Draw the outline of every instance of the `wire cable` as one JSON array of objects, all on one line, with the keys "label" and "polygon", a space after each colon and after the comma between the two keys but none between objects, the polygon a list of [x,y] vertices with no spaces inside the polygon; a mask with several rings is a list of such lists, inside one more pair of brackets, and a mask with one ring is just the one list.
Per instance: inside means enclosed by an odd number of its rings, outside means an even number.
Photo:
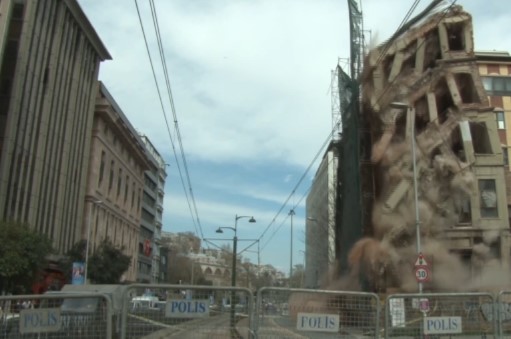
[{"label": "wire cable", "polygon": [[[139,21],[152,72],[166,127],[168,133],[181,182],[186,199],[192,218],[195,229],[195,233],[199,234],[197,227],[198,224],[201,236],[202,236],[202,230],[198,216],[196,205],[193,195],[190,178],[185,158],[178,125],[177,124],[177,118],[173,99],[170,84],[167,68],[164,55],[159,28],[156,15],[156,10],[152,1],[150,2],[152,15],[156,33],[160,56],[162,62],[162,66],[164,71],[165,81],[173,115],[176,132],[179,143],[185,173],[188,181],[190,197],[183,178],[183,174],[172,135],[161,93],[160,88],[150,50],[140,11],[137,0],[134,0]],[[193,200],[193,209],[189,199]],[[194,210],[197,217],[197,222],[194,216]]]},{"label": "wire cable", "polygon": [[[172,114],[174,119],[174,127],[179,145],[182,163],[186,176],[188,187],[188,192],[192,202],[193,208],[192,216],[195,226],[195,219],[199,228],[201,238],[203,237],[203,233],[198,212],[196,203],[193,192],[191,180],[183,145],[175,107],[170,83],[167,65],[158,21],[156,8],[153,0],[151,0],[150,4],[155,32],[157,39],[161,60],[165,78],[168,96]],[[193,218],[193,213],[196,217]]]},{"label": "wire cable", "polygon": [[[407,22],[408,19],[419,4],[420,0],[415,0],[411,7],[408,11],[395,33],[392,35],[392,39],[394,39],[401,34],[412,25],[422,18],[443,0],[433,0],[431,4],[419,14]],[[304,177],[310,170],[310,169],[331,139],[332,135],[337,131],[337,126],[341,125],[339,121],[329,134],[324,144],[323,144],[311,163],[306,169],[304,174],[293,189],[291,193],[270,223],[263,232],[259,238],[261,240],[272,225],[273,225],[280,214],[301,183]],[[288,217],[287,214],[284,220],[261,246],[261,250],[267,246],[272,239],[284,224]],[[440,22],[447,14],[449,9],[453,7],[457,0],[454,0],[444,11],[443,16],[437,21]],[[396,79],[387,85],[383,92],[384,93],[388,90]],[[385,53],[382,53],[377,63],[377,65],[383,61],[382,55]],[[378,97],[377,102],[380,102],[383,97],[383,94]],[[389,40],[384,47],[388,49],[390,46]],[[416,51],[421,47],[420,45],[416,47]]]},{"label": "wire cable", "polygon": [[[340,120],[331,131],[327,138],[323,143],[311,162],[303,174],[300,178],[290,194],[280,208],[275,216],[270,223],[259,237],[259,242],[263,238],[266,233],[275,222],[291,198],[295,193],[297,189],[301,184],[308,173],[321,154],[323,154],[323,150],[325,149],[332,139],[333,134],[337,131]],[[269,240],[271,240],[276,233],[275,231],[270,238],[264,243],[263,248],[268,244]],[[282,227],[282,223],[277,229],[277,231]],[[286,218],[284,221],[288,219],[286,214]]]},{"label": "wire cable", "polygon": [[[408,20],[413,12],[416,8],[420,2],[420,0],[415,0],[414,2],[399,25],[396,31],[391,37],[385,44],[384,48],[381,52],[378,58],[376,63],[379,64],[383,59],[386,53],[390,47],[390,43],[387,42],[392,41],[393,41],[394,36],[399,35],[398,33]],[[434,2],[442,1],[444,0],[434,0]]]},{"label": "wire cable", "polygon": [[[427,12],[431,10],[441,2],[440,0],[434,0],[430,6],[418,15],[412,19],[412,23],[407,23],[401,30],[404,28],[408,29],[411,26],[416,22],[423,18],[423,16],[427,14]],[[391,89],[394,84],[400,77],[395,77],[392,81],[387,84],[381,93],[375,101],[379,104],[387,92]],[[449,10],[456,4],[457,0],[453,0],[451,4],[447,7],[439,17],[436,23],[438,25],[442,19],[446,16]],[[425,38],[422,42],[415,47],[414,52],[416,52],[427,42]],[[402,30],[401,33],[397,35],[398,31],[393,35],[393,39],[397,38],[400,34],[404,34]],[[375,67],[379,66],[377,64]]]}]

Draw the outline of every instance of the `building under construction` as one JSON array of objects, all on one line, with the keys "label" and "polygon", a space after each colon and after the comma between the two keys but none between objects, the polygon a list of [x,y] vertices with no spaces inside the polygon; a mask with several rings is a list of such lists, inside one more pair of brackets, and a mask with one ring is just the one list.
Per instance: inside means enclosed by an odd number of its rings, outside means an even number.
[{"label": "building under construction", "polygon": [[[432,14],[433,7],[429,7],[406,24],[387,41],[366,54],[363,73],[356,86],[350,87],[345,75],[339,73],[339,98],[345,98],[344,90],[353,93],[351,105],[342,112],[342,133],[339,142],[333,142],[338,148],[338,157],[335,218],[335,276],[325,280],[322,287],[353,288],[376,291],[416,291],[417,287],[414,266],[419,250],[424,253],[432,277],[424,286],[426,290],[475,290],[505,281],[509,275],[510,238],[502,151],[499,140],[495,113],[489,102],[481,81],[474,52],[472,19],[460,6],[451,5]],[[307,241],[308,251],[312,250],[311,244]]]}]

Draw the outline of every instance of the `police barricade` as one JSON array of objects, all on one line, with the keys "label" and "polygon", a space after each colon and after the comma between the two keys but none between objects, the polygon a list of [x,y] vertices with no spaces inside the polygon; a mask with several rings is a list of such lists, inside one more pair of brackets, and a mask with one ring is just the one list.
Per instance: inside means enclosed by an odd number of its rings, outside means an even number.
[{"label": "police barricade", "polygon": [[47,294],[39,295],[20,295],[0,296],[0,339],[23,338],[46,338],[50,339],[78,338],[89,339],[112,338],[112,306],[108,295],[96,293],[75,293],[47,292]]},{"label": "police barricade", "polygon": [[419,337],[440,338],[449,337],[472,338],[495,337],[497,333],[496,309],[494,305],[494,297],[489,293],[420,293],[415,294],[396,294],[388,296],[385,305],[385,338],[402,337]]},{"label": "police barricade", "polygon": [[255,330],[257,338],[379,338],[380,302],[378,296],[372,293],[318,290],[262,287],[258,292],[257,299]]},{"label": "police barricade", "polygon": [[496,307],[497,311],[498,329],[500,337],[502,338],[506,337],[507,338],[511,337],[511,291],[500,291],[497,298],[497,305]]},{"label": "police barricade", "polygon": [[220,338],[240,337],[247,338],[252,338],[251,330],[252,312],[254,308],[252,292],[247,288],[207,286],[184,285],[144,284],[134,284],[128,286],[124,293],[122,313],[122,339],[143,338],[205,338],[209,337]]}]

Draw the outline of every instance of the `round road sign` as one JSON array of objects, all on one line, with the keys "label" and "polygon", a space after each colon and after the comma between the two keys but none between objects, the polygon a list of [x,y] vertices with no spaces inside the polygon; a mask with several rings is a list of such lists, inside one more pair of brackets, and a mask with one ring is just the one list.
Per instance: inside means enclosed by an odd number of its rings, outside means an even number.
[{"label": "round road sign", "polygon": [[416,280],[419,282],[423,282],[428,281],[430,277],[430,273],[428,268],[425,266],[419,266],[415,268],[415,272]]}]

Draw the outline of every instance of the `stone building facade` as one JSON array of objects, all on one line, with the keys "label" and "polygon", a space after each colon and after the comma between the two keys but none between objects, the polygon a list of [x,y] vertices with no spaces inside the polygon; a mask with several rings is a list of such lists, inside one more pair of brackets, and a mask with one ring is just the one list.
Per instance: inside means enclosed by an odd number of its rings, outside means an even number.
[{"label": "stone building facade", "polygon": [[494,111],[498,136],[502,150],[505,172],[508,210],[510,209],[511,203],[511,170],[509,164],[509,159],[511,140],[511,124],[508,123],[511,121],[511,56],[509,52],[501,51],[476,51],[477,62],[479,71],[490,105],[494,107]]},{"label": "stone building facade", "polygon": [[[360,80],[361,101],[358,129],[368,130],[368,138],[353,143],[365,166],[370,166],[371,193],[360,189],[367,200],[356,201],[367,214],[367,224],[348,225],[337,222],[335,226],[336,259],[349,268],[332,277],[325,269],[318,274],[331,278],[320,282],[320,287],[336,286],[341,289],[359,289],[380,292],[398,291],[411,292],[424,289],[434,291],[485,290],[506,284],[510,273],[510,257],[511,243],[505,173],[509,172],[507,157],[508,134],[505,124],[505,112],[510,108],[507,84],[511,68],[508,57],[474,53],[472,16],[454,4],[434,12],[424,11],[404,25],[387,41],[371,50],[365,58],[364,70]],[[414,272],[414,266],[420,253],[424,255],[429,265],[430,280],[418,285]],[[340,154],[339,168],[361,167],[348,161]],[[363,173],[354,170],[343,180],[360,181]],[[306,280],[314,276],[310,271],[315,268],[316,262],[306,262]],[[361,233],[354,242],[344,230],[354,230]],[[330,243],[325,239],[312,251],[323,251]],[[312,247],[315,234],[307,233],[306,245]],[[338,195],[337,205],[354,197]],[[325,217],[328,201],[323,199],[323,212],[315,211]],[[340,143],[346,142],[347,135],[341,135]],[[338,182],[340,192],[345,182]],[[337,261],[334,266],[339,270],[340,265]],[[323,185],[324,196],[328,189]],[[309,217],[309,199],[307,211]]]},{"label": "stone building facade", "polygon": [[[490,268],[496,273],[509,266],[510,242],[502,150],[493,106],[484,90],[475,57],[471,16],[459,6],[450,6],[443,11],[417,21],[418,25],[407,26],[387,42],[369,53],[363,81],[363,114],[370,114],[373,144],[371,157],[375,170],[375,200],[372,212],[372,238],[363,239],[354,245],[350,256],[352,268],[364,272],[374,288],[395,287],[405,291],[417,289],[413,268],[420,242],[422,252],[435,264],[432,268],[433,278],[425,287],[438,290],[474,289]],[[418,206],[415,210],[414,196]]]},{"label": "stone building facade", "polygon": [[81,226],[84,214],[83,201],[85,195],[90,141],[98,74],[100,62],[112,58],[75,0],[49,1],[25,0],[5,0],[0,2],[0,219],[12,219],[28,223],[35,230],[48,236],[59,253],[64,253],[82,237]]},{"label": "stone building facade", "polygon": [[90,239],[89,247],[92,253],[102,241],[108,238],[114,245],[124,248],[124,252],[133,259],[127,272],[123,275],[123,280],[135,282],[137,278],[139,240],[144,182],[144,171],[148,169],[150,161],[145,151],[143,142],[103,83],[100,83],[97,95],[92,133],[85,205],[86,214],[83,220],[82,239]]}]

